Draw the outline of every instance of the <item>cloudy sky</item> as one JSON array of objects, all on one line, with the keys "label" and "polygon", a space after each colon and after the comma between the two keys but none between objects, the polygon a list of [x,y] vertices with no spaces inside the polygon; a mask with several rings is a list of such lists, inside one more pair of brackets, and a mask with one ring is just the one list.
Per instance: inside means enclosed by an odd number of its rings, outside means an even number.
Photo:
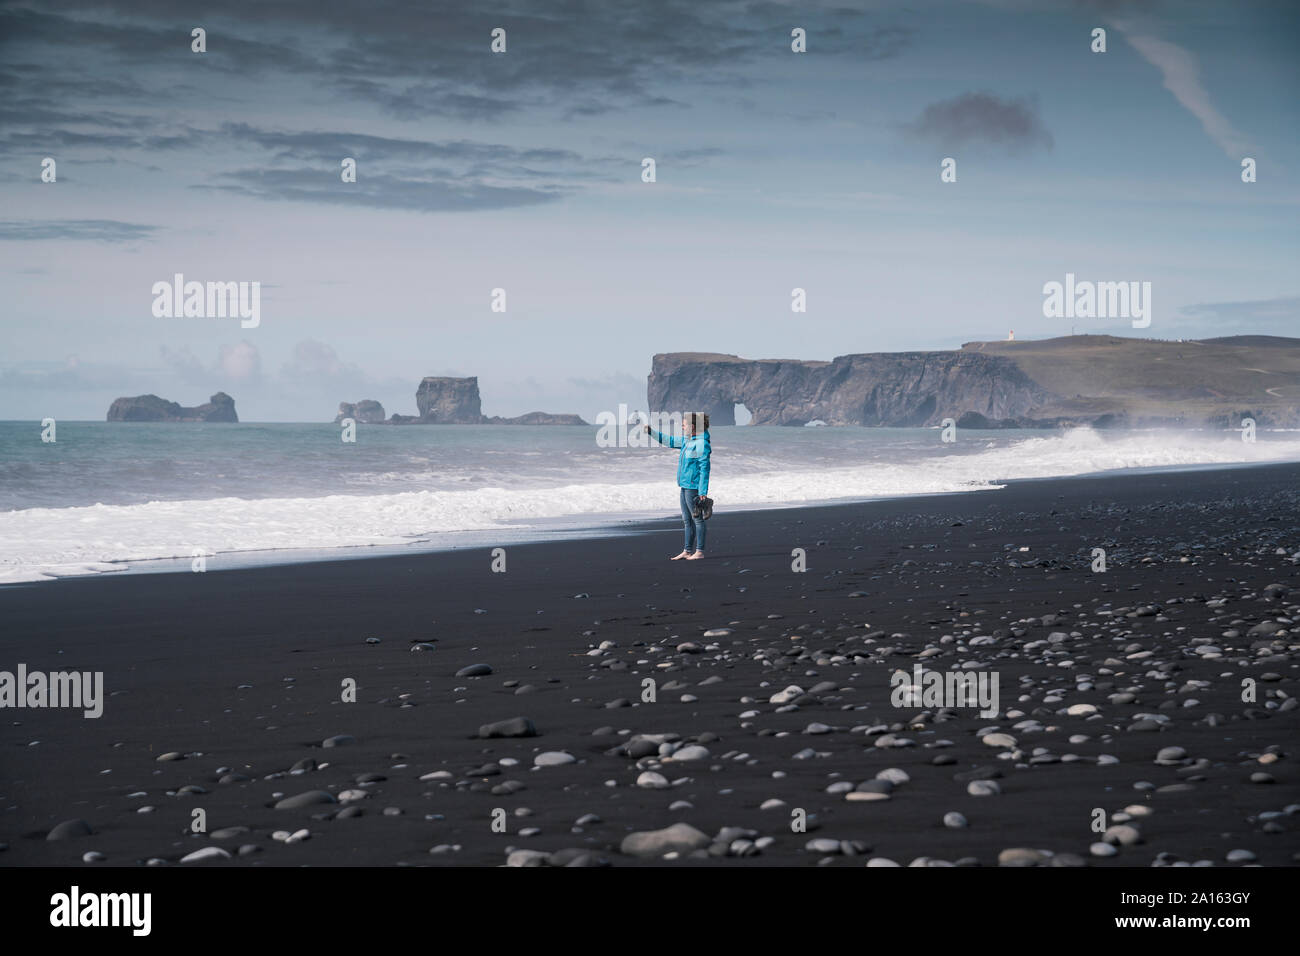
[{"label": "cloudy sky", "polygon": [[[388,412],[412,413],[422,375],[479,375],[485,414],[597,411],[645,403],[645,376],[656,351],[721,351],[752,357],[827,358],[850,352],[950,348],[975,339],[1036,338],[1087,331],[1172,338],[1254,333],[1300,334],[1297,3],[1242,1],[1000,0],[894,3],[667,0],[472,3],[242,0],[210,5],[173,0],[0,1],[0,419],[101,419],[113,397],[153,392],[189,406],[225,389],[246,421],[330,421],[340,400],[380,399]],[[1045,319],[1042,286],[1070,272],[1082,279],[1152,282],[1152,325],[1138,332],[1125,319]],[[242,329],[237,319],[154,317],[152,286],[178,273],[190,280],[261,282],[261,325]],[[806,289],[808,313],[791,313],[792,288]],[[957,160],[957,182],[939,181],[944,157]],[[807,30],[807,53],[791,52],[793,28]],[[1258,182],[1242,183],[1242,158],[1256,160]],[[655,158],[657,182],[642,182],[642,158]],[[1105,54],[1090,51],[1095,27],[1107,30]],[[357,182],[342,182],[343,158],[357,160]],[[191,52],[193,28],[205,29],[207,52]],[[490,310],[494,288],[506,289],[506,313]],[[44,158],[55,159],[57,182],[41,182]],[[489,48],[496,27],[506,29],[506,53]]]}]

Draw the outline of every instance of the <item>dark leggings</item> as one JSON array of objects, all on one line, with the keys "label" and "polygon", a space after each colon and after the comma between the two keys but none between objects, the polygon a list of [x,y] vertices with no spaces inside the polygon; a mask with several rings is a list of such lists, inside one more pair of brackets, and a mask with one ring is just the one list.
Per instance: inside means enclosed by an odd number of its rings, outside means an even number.
[{"label": "dark leggings", "polygon": [[680,488],[680,500],[684,525],[684,548],[685,552],[704,551],[706,535],[706,523],[704,519],[692,517],[692,513],[696,501],[699,496],[696,489]]}]

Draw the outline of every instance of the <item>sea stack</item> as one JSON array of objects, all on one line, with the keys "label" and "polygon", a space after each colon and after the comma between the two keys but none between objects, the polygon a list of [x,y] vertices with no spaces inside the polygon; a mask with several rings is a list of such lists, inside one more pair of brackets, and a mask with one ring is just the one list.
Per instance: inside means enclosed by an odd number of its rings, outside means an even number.
[{"label": "sea stack", "polygon": [[481,402],[477,377],[454,378],[450,377],[426,377],[421,381],[416,394],[420,422],[432,424],[481,424],[484,418],[481,412]]},{"label": "sea stack", "polygon": [[204,422],[238,423],[234,399],[223,391],[210,396],[208,403],[194,407],[185,407],[152,394],[133,397],[120,397],[112,403],[106,417],[109,422]]},{"label": "sea stack", "polygon": [[1140,339],[1106,335],[1075,335],[1035,341],[1018,340],[970,342],[955,350],[840,355],[829,361],[753,360],[713,352],[655,354],[646,392],[650,409],[696,409],[708,413],[715,425],[734,425],[734,407],[743,403],[754,425],[803,425],[817,420],[837,426],[935,427],[950,419],[962,428],[1069,427],[1178,427],[1239,429],[1246,418],[1265,428],[1300,428],[1300,338],[1273,336],[1236,336],[1193,341]]},{"label": "sea stack", "polygon": [[359,423],[378,424],[385,422],[385,410],[380,402],[373,400],[362,400],[356,403],[340,402],[338,413],[334,421],[336,425],[346,419],[350,418]]}]

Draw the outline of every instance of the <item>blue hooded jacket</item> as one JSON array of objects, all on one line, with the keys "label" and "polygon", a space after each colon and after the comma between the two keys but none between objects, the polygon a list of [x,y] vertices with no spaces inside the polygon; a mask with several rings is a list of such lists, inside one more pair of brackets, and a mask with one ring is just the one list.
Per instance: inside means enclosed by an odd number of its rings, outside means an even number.
[{"label": "blue hooded jacket", "polygon": [[690,437],[682,436],[668,436],[652,429],[651,434],[660,444],[681,449],[677,477],[677,483],[680,488],[695,489],[701,497],[707,494],[710,466],[711,445],[708,431]]}]

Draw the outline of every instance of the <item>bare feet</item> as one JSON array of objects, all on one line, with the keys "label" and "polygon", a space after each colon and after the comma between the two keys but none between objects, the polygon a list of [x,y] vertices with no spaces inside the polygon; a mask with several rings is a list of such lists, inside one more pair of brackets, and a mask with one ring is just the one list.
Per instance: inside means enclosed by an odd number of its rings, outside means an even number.
[{"label": "bare feet", "polygon": [[703,551],[697,551],[692,554],[686,556],[686,560],[696,560],[701,559],[705,556]]},{"label": "bare feet", "polygon": [[692,557],[692,553],[684,550],[682,552],[675,556],[669,560],[675,560],[688,559]]}]

